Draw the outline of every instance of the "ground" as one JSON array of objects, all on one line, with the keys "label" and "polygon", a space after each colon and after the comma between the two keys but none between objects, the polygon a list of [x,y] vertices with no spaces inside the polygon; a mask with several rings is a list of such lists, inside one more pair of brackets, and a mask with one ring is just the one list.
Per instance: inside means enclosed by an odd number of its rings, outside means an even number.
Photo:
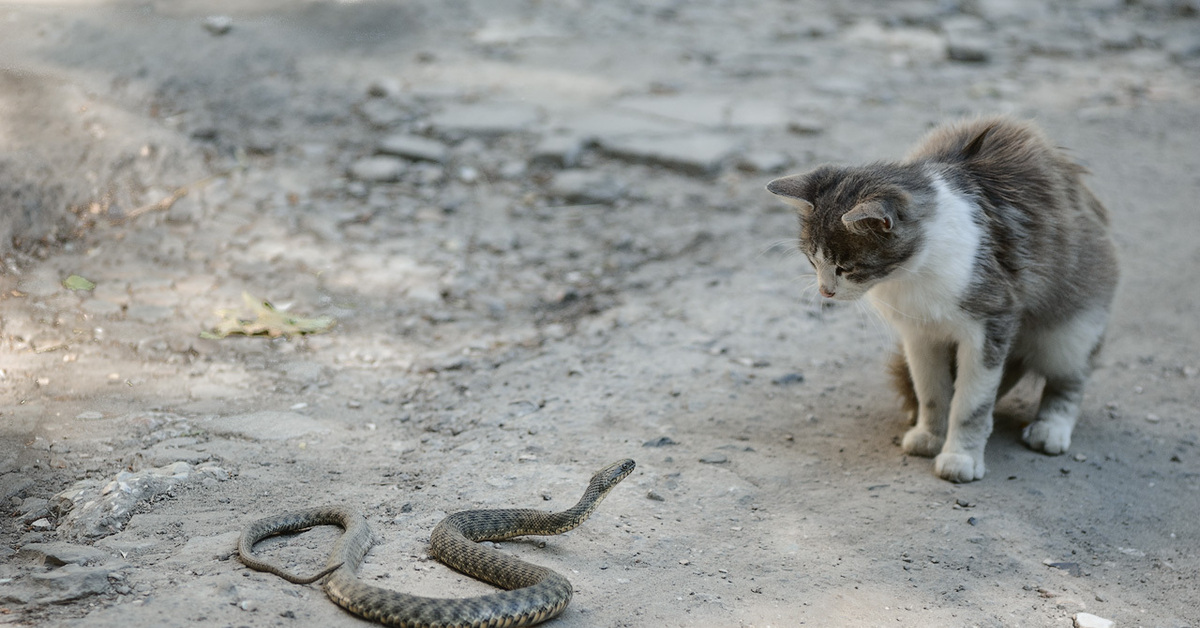
[{"label": "ground", "polygon": [[[567,574],[577,593],[555,626],[1067,626],[1083,611],[1129,626],[1200,626],[1199,290],[1200,26],[1194,1],[1118,0],[841,3],[821,0],[536,2],[512,0],[73,2],[0,5],[0,232],[5,238],[0,286],[0,495],[10,515],[0,530],[0,622],[26,626],[365,625],[310,587],[246,569],[233,554],[238,531],[257,517],[316,504],[361,507],[379,539],[361,573],[389,589],[462,596],[489,590],[426,557],[428,534],[445,513],[474,507],[568,507],[596,468],[628,456],[639,465],[582,527],[559,538],[501,543],[503,549]],[[1088,182],[1111,210],[1124,273],[1101,367],[1093,377],[1070,452],[1057,458],[1029,451],[1018,439],[1036,404],[1038,382],[1025,383],[1000,405],[983,480],[958,486],[936,478],[930,460],[904,456],[897,443],[908,426],[884,372],[895,337],[865,306],[822,303],[794,246],[795,216],[763,190],[771,177],[821,164],[897,158],[933,124],[952,117],[996,111],[1033,119],[1092,172]],[[248,311],[243,292],[300,318],[333,317],[328,334],[208,338],[226,309]],[[327,527],[259,547],[305,571],[321,565],[336,530]]]}]

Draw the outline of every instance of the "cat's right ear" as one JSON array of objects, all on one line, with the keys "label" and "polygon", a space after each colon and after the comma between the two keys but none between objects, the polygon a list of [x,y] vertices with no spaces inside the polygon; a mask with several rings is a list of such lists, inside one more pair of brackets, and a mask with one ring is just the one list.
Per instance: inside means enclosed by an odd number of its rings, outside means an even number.
[{"label": "cat's right ear", "polygon": [[768,183],[767,190],[773,194],[780,197],[783,201],[796,208],[802,217],[808,217],[813,213],[814,207],[812,203],[803,196],[807,194],[805,183],[806,179],[805,175],[793,175],[777,179]]}]

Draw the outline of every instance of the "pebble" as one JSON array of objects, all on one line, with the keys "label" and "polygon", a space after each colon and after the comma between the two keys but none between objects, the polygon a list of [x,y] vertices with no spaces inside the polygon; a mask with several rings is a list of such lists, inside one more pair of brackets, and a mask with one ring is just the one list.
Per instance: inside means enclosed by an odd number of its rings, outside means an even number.
[{"label": "pebble", "polygon": [[644,442],[642,446],[645,447],[660,447],[676,445],[679,444],[669,437],[663,436],[656,439]]},{"label": "pebble", "polygon": [[378,152],[389,155],[393,155],[414,160],[421,160],[439,163],[445,163],[449,157],[449,151],[445,144],[434,140],[418,136],[406,134],[393,134],[380,140],[377,147]]},{"label": "pebble", "polygon": [[213,15],[205,18],[202,23],[203,28],[213,35],[218,36],[225,35],[232,29],[233,23],[232,17],[225,15]]},{"label": "pebble", "polygon": [[785,386],[793,384],[803,383],[806,379],[802,373],[787,373],[771,380],[773,385]]},{"label": "pebble", "polygon": [[701,457],[699,461],[706,464],[720,464],[727,463],[729,459],[726,455],[714,452]]},{"label": "pebble", "polygon": [[31,528],[36,531],[44,531],[53,529],[53,525],[49,519],[43,517],[32,522],[30,525]]},{"label": "pebble", "polygon": [[1085,612],[1076,613],[1073,619],[1075,628],[1111,628],[1116,624],[1111,620],[1104,618]]},{"label": "pebble", "polygon": [[238,605],[242,610],[250,612],[256,611],[258,608],[258,603],[253,600],[242,600]]},{"label": "pebble", "polygon": [[1156,414],[1151,413],[1146,416],[1145,419],[1148,422],[1153,423],[1157,423],[1161,421],[1161,418]]},{"label": "pebble", "polygon": [[398,158],[390,156],[374,156],[357,160],[350,167],[348,172],[353,178],[367,182],[393,182],[398,181],[405,170],[405,162]]}]

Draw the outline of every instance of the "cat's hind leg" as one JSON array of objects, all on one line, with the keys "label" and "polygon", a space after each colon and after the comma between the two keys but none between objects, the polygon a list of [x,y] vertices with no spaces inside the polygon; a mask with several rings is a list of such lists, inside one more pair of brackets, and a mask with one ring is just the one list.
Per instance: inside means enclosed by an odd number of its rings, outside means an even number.
[{"label": "cat's hind leg", "polygon": [[1022,439],[1032,449],[1053,455],[1065,453],[1070,446],[1072,432],[1079,415],[1085,386],[1093,366],[1093,361],[1102,343],[1108,315],[1107,310],[1092,310],[1083,312],[1065,323],[1049,330],[1033,334],[1030,339],[1034,348],[1029,355],[1030,366],[1046,378],[1045,386],[1035,420],[1023,430]]}]

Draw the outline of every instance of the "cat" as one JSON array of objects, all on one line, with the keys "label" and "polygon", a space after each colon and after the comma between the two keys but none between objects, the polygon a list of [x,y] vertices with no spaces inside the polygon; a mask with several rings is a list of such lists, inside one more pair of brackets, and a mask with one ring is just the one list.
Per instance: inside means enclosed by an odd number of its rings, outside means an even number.
[{"label": "cat", "polygon": [[992,429],[994,404],[1028,372],[1046,380],[1036,417],[1021,433],[1030,448],[1052,455],[1067,452],[1087,381],[1103,342],[1119,272],[1107,210],[1081,180],[1086,171],[1053,146],[1033,124],[1002,115],[957,121],[935,128],[902,160],[855,167],[828,165],[771,181],[766,189],[797,208],[800,222],[799,245],[815,269],[820,295],[843,302],[865,297],[899,333],[902,353],[891,370],[915,424],[903,437],[902,448],[908,454],[933,457],[936,475],[953,482],[977,481],[985,476],[984,448]]}]

